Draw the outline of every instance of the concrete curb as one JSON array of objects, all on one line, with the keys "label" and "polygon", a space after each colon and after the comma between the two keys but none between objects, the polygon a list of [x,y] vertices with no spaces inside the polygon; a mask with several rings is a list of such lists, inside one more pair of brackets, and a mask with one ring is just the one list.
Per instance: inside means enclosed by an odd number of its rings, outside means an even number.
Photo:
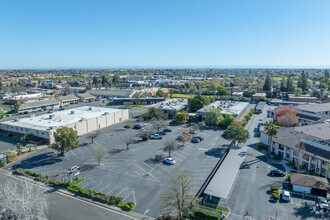
[{"label": "concrete curb", "polygon": [[116,212],[120,212],[137,219],[150,220],[156,219],[155,218],[138,213],[134,211],[130,211],[128,212],[122,211],[119,207],[111,205],[108,205],[101,202],[95,201],[91,199],[85,198],[81,196],[75,194],[65,189],[47,184],[42,182],[36,181],[28,177],[20,175],[13,175],[12,172],[5,170],[0,168],[0,172],[6,175],[9,175],[17,179],[18,179],[32,183],[32,184],[40,186],[46,188],[50,190],[52,189],[56,189],[57,190],[53,192],[55,192],[69,196],[79,200],[85,201],[84,202],[93,204],[97,206],[112,210]]}]

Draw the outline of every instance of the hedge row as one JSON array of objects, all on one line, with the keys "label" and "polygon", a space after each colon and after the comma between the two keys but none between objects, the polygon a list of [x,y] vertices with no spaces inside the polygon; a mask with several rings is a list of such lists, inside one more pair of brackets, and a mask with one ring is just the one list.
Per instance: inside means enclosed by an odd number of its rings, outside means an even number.
[{"label": "hedge row", "polygon": [[250,109],[249,113],[244,116],[244,120],[242,120],[242,125],[245,126],[246,126],[249,120],[251,120],[252,117],[255,112],[255,109],[251,108],[253,109]]},{"label": "hedge row", "polygon": [[215,220],[219,220],[221,219],[221,215],[218,211],[214,211],[206,209],[199,207],[198,206],[194,212],[194,215],[201,218],[202,219]]},{"label": "hedge row", "polygon": [[79,194],[92,199],[107,203],[109,204],[118,206],[125,210],[132,210],[135,206],[136,205],[132,202],[128,202],[126,203],[122,202],[122,198],[117,196],[109,195],[93,190],[83,188],[78,185],[76,185],[84,180],[84,179],[80,177],[77,178],[71,182],[67,183],[53,179],[50,179],[49,177],[39,173],[32,172],[28,170],[25,170],[21,168],[19,168],[14,171],[14,173],[30,177],[34,177],[34,180],[39,181],[47,182],[47,183],[60,187],[68,189],[68,190]]}]

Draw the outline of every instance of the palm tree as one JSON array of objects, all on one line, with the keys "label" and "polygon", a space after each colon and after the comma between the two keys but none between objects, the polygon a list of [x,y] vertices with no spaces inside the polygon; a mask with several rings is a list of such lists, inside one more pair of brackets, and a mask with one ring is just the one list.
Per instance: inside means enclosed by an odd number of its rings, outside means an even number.
[{"label": "palm tree", "polygon": [[269,121],[271,122],[267,122],[264,124],[266,133],[268,136],[268,154],[270,154],[271,144],[272,146],[272,139],[275,135],[276,137],[277,132],[276,127],[275,127],[273,122]]}]

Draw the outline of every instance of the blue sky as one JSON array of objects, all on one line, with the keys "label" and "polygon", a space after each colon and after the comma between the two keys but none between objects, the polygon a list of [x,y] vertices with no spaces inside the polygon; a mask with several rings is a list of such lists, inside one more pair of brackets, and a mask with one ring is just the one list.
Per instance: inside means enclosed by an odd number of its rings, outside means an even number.
[{"label": "blue sky", "polygon": [[137,67],[283,67],[319,67],[330,66],[330,0],[217,0],[213,1],[203,0],[94,0],[55,0],[30,0],[0,0],[0,69],[11,68],[68,68]]}]

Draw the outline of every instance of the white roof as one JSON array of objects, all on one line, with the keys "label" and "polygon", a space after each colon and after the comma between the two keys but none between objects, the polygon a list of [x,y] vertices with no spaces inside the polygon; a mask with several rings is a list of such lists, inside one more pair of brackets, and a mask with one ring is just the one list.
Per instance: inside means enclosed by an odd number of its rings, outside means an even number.
[{"label": "white roof", "polygon": [[211,109],[216,108],[220,109],[222,114],[226,115],[227,114],[231,114],[235,116],[239,115],[246,107],[249,103],[247,102],[232,101],[228,100],[223,100],[225,101],[216,101],[207,106],[206,106],[196,112],[201,113],[205,113],[210,111]]},{"label": "white roof", "polygon": [[169,99],[165,101],[157,103],[147,106],[148,108],[153,107],[155,107],[159,109],[165,110],[169,110],[180,111],[184,109],[188,106],[188,99],[182,98],[172,98],[174,99]]},{"label": "white roof", "polygon": [[48,130],[61,127],[70,125],[78,122],[82,120],[86,120],[98,117],[102,115],[117,112],[124,111],[120,109],[105,108],[95,107],[83,106],[81,107],[60,111],[53,113],[36,116],[21,118],[17,121],[13,120],[2,122],[0,124],[2,124],[38,130]]}]

